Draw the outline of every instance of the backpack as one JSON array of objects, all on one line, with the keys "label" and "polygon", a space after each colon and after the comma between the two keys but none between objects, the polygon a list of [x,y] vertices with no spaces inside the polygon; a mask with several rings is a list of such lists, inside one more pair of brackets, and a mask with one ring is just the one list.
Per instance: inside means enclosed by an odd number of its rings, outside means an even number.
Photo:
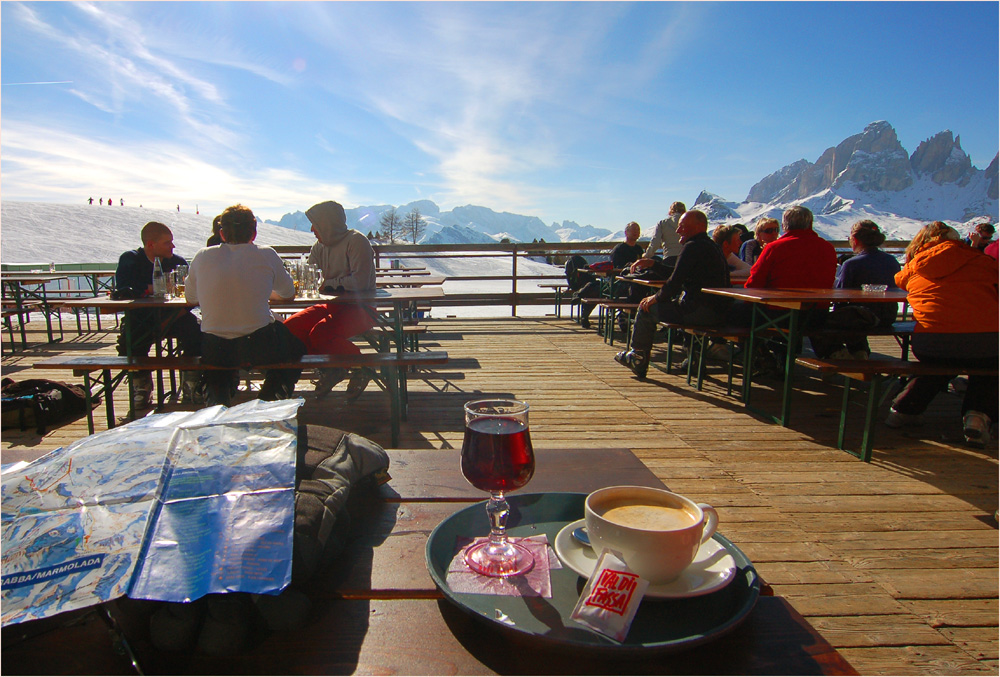
[{"label": "backpack", "polygon": [[209,594],[190,603],[159,602],[121,598],[116,603],[136,608],[138,616],[149,617],[149,638],[158,650],[174,652],[198,652],[219,657],[251,651],[269,632],[298,632],[310,622],[312,601],[309,594],[352,540],[360,535],[357,530],[352,531],[352,518],[364,515],[377,485],[388,480],[389,458],[383,448],[364,437],[325,426],[300,424],[297,451],[293,554],[291,584],[278,595],[255,594],[239,592]]},{"label": "backpack", "polygon": [[588,274],[585,278],[580,271],[589,268],[585,258],[579,255],[574,255],[565,263],[565,273],[567,281],[571,290],[576,291],[585,285],[591,278]]},{"label": "backpack", "polygon": [[[2,429],[17,427],[22,431],[34,426],[38,434],[43,435],[51,424],[82,415],[87,411],[85,390],[80,386],[44,379],[29,379],[19,382],[6,377],[2,381],[2,400],[0,406],[2,413]],[[94,398],[91,405],[96,406],[100,403],[100,398]]]}]

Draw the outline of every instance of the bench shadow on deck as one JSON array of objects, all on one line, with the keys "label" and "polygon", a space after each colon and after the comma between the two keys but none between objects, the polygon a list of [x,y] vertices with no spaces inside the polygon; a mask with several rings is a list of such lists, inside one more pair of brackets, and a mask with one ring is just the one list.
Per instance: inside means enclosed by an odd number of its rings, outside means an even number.
[{"label": "bench shadow on deck", "polygon": [[[978,451],[962,444],[958,397],[943,393],[933,401],[924,427],[897,432],[878,422],[871,465],[835,449],[840,405],[839,387],[798,371],[791,423],[786,429],[753,415],[726,393],[724,369],[713,365],[701,393],[685,383],[685,377],[652,370],[644,383],[611,359],[622,345],[607,346],[599,336],[565,319],[431,320],[421,350],[447,350],[450,363],[410,374],[409,415],[402,425],[400,447],[439,450],[457,457],[463,434],[462,403],[479,397],[512,396],[530,402],[532,438],[536,448],[629,447],[668,487],[719,508],[720,530],[746,552],[775,593],[784,596],[863,674],[998,674],[998,539],[994,516],[998,501],[997,444]],[[307,400],[300,412],[302,421],[339,426],[388,446],[388,400],[374,385],[354,403],[346,402],[341,384],[329,397],[316,402],[306,376],[298,387]],[[31,363],[59,353],[114,352],[114,332],[77,335],[68,330],[64,342],[3,355],[3,376],[67,379],[67,375],[30,369]],[[2,444],[2,462],[32,458],[87,435],[84,418],[38,434],[5,429]],[[776,381],[754,394],[756,406],[777,410]],[[872,347],[892,355],[891,338]],[[30,326],[29,340],[43,341],[44,332]],[[121,394],[116,411],[128,409]]]}]

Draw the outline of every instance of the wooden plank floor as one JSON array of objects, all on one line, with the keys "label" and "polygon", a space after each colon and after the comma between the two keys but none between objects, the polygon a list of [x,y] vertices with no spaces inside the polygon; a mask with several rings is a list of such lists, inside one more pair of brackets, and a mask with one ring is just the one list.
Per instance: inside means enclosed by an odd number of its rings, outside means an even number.
[{"label": "wooden plank floor", "polygon": [[[873,464],[866,464],[835,448],[839,401],[838,389],[804,373],[799,374],[790,428],[767,423],[725,394],[724,379],[717,366],[700,394],[679,377],[652,370],[644,383],[611,359],[617,349],[567,319],[506,319],[490,320],[432,320],[421,348],[447,350],[452,363],[411,376],[409,419],[403,423],[400,447],[436,449],[457,459],[462,437],[462,402],[484,396],[507,395],[530,401],[532,437],[536,448],[629,447],[672,489],[719,508],[721,530],[745,551],[777,593],[785,597],[863,674],[998,674],[998,535],[994,515],[998,502],[997,445],[976,451],[961,444],[958,396],[942,394],[933,403],[922,428],[898,432],[877,424]],[[341,386],[321,402],[308,396],[300,415],[306,421],[341,427],[389,445],[387,398],[372,386],[355,404],[345,403]],[[29,369],[31,363],[54,352],[114,352],[114,333],[67,334],[62,344],[36,345],[24,353],[3,354],[3,374],[17,379],[41,376],[72,381],[68,374]],[[86,435],[84,419],[39,435],[4,430],[1,456],[4,463],[34,457]],[[874,346],[889,354],[895,352],[891,340]],[[304,378],[299,389],[307,395],[311,387]],[[860,411],[852,422],[855,433],[861,424]],[[104,407],[95,411],[100,426]],[[123,396],[116,409],[126,410]],[[29,334],[42,341],[42,331]]]}]

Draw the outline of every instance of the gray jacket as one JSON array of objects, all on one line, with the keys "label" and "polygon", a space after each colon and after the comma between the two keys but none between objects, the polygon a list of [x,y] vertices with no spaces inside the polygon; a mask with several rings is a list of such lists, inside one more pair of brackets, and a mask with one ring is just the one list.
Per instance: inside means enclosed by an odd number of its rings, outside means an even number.
[{"label": "gray jacket", "polygon": [[366,236],[358,231],[347,228],[345,214],[342,206],[336,202],[328,201],[313,206],[305,212],[318,235],[318,240],[311,249],[308,262],[321,268],[324,278],[323,287],[342,288],[347,291],[360,291],[376,289],[376,279],[374,251]]},{"label": "gray jacket", "polygon": [[660,221],[657,225],[651,240],[643,255],[644,258],[652,258],[662,246],[664,250],[663,255],[663,259],[672,256],[678,256],[681,250],[680,239],[676,232],[677,226],[681,215],[670,215],[665,219]]}]

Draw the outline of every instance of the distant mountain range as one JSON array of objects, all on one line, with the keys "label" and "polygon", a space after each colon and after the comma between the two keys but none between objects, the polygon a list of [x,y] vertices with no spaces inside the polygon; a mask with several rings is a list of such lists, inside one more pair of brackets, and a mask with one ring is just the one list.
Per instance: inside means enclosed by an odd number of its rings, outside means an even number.
[{"label": "distant mountain range", "polygon": [[[506,237],[515,242],[529,242],[542,239],[547,242],[575,241],[601,241],[610,238],[615,234],[606,229],[584,226],[568,221],[547,225],[537,217],[495,211],[485,207],[468,205],[442,212],[437,204],[429,200],[422,200],[395,207],[401,219],[414,208],[419,210],[427,225],[421,244],[480,243],[495,243]],[[348,227],[367,233],[377,234],[380,229],[380,218],[394,205],[378,205],[345,209]],[[278,221],[264,221],[271,224],[308,232],[311,226],[303,211],[286,214]]]},{"label": "distant mountain range", "polygon": [[[870,123],[863,131],[822,152],[814,163],[801,158],[755,183],[742,203],[731,202],[705,190],[688,207],[705,211],[713,225],[738,222],[751,225],[761,216],[779,217],[784,210],[797,203],[808,207],[815,213],[817,231],[829,239],[846,239],[853,222],[867,217],[879,224],[891,239],[910,239],[927,221],[943,220],[965,231],[973,222],[998,220],[998,157],[984,170],[977,169],[961,147],[960,138],[947,129],[922,142],[911,155],[902,147],[892,126],[884,120]],[[498,242],[505,237],[517,242],[602,241],[620,239],[621,233],[568,221],[546,225],[541,219],[469,205],[442,212],[433,201],[423,200],[395,207],[402,217],[416,206],[428,223],[422,244]],[[380,216],[393,206],[381,205],[346,209],[348,226],[365,233],[378,233]],[[303,212],[294,212],[269,223],[306,232],[311,228]]]}]

